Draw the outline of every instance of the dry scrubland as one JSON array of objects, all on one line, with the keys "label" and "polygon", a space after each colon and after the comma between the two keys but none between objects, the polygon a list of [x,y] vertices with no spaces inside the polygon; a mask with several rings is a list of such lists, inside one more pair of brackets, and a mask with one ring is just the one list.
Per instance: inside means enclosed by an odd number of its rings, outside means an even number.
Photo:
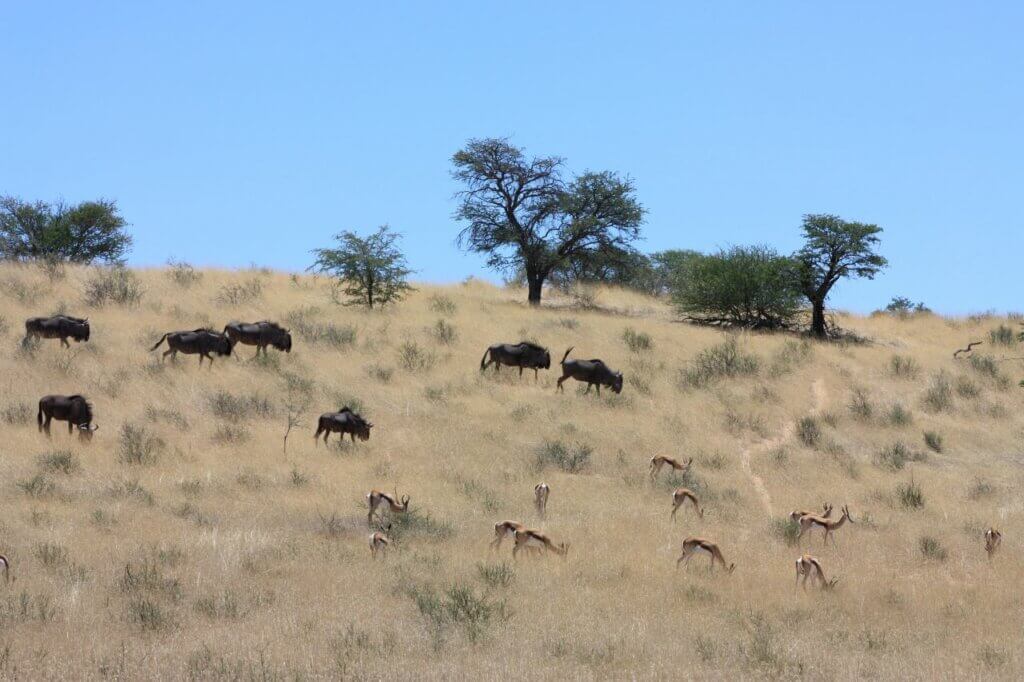
[{"label": "dry scrubland", "polygon": [[[676,324],[664,303],[617,291],[598,292],[599,309],[582,310],[557,297],[539,311],[523,306],[524,294],[476,283],[424,288],[398,307],[374,313],[335,305],[326,281],[259,271],[204,272],[186,288],[163,269],[137,273],[145,293],[137,306],[88,307],[82,298],[91,270],[71,269],[54,282],[37,268],[0,267],[1,479],[0,551],[11,557],[15,581],[0,587],[0,675],[27,679],[71,677],[246,679],[508,676],[595,678],[599,677],[1020,678],[1024,672],[1021,550],[1024,423],[1021,363],[953,362],[950,351],[1010,321],[993,318],[841,318],[841,324],[873,340],[869,345],[821,345],[768,334],[739,336],[737,377],[695,376],[699,353],[728,339],[722,332]],[[296,338],[293,352],[254,362],[250,347],[201,371],[193,356],[163,366],[149,348],[164,332],[237,319],[285,320]],[[571,344],[577,357],[600,357],[627,375],[623,395],[582,396],[580,383],[556,394],[557,367],[534,378],[477,371],[487,344],[532,338],[550,347],[554,363]],[[833,593],[794,591],[793,563],[799,552],[781,519],[794,507],[816,507],[825,500],[850,506],[857,524],[840,529],[835,549],[813,536],[813,551],[841,582]],[[399,547],[384,561],[370,561],[363,496],[372,486],[411,495],[414,516],[395,529]],[[86,393],[94,403],[99,432],[84,446],[57,423],[49,442],[35,430],[36,400],[50,393]],[[495,520],[519,519],[571,544],[569,557],[511,561],[509,544],[497,556],[487,551]],[[63,310],[91,317],[92,341],[63,351],[55,340],[21,351],[24,317]],[[654,454],[696,458],[688,483],[701,493],[708,513],[702,522],[686,507],[670,522],[670,476],[649,485],[646,462]],[[346,404],[358,405],[376,425],[370,442],[314,448],[315,416]],[[283,378],[288,372],[312,380],[311,405],[283,455]],[[735,574],[708,574],[703,556],[676,572],[680,541],[690,533],[718,540]],[[981,533],[991,523],[1006,533],[993,569],[985,560]],[[547,520],[534,517],[531,488],[542,479],[552,488]],[[999,356],[1024,355],[1024,347],[984,345],[981,350]],[[923,507],[898,490],[913,480],[923,495]],[[925,431],[941,435],[941,453],[925,446]]]}]

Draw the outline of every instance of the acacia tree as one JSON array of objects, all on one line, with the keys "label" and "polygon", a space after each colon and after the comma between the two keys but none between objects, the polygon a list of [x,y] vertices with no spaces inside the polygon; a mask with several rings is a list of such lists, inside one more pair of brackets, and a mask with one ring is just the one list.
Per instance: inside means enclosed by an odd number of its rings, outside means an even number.
[{"label": "acacia tree", "polygon": [[383,225],[375,232],[364,238],[351,231],[347,231],[334,235],[339,247],[313,250],[317,261],[308,269],[335,277],[349,299],[345,305],[365,305],[369,308],[401,300],[407,292],[415,290],[406,281],[407,276],[412,273],[403,254],[396,244],[401,235],[391,230],[387,225]]},{"label": "acacia tree", "polygon": [[86,201],[74,206],[59,202],[52,205],[41,201],[31,203],[12,196],[0,197],[0,258],[12,260],[45,260],[53,262],[91,263],[98,260],[113,264],[122,261],[132,245],[132,238],[124,229],[127,224],[118,212],[116,202],[106,200]]},{"label": "acacia tree", "polygon": [[528,160],[522,151],[503,138],[471,139],[464,148],[453,155],[453,177],[465,185],[465,189],[457,193],[460,203],[454,217],[469,224],[459,233],[458,244],[466,250],[487,255],[488,266],[513,274],[521,271],[527,282],[529,304],[540,305],[543,286],[554,270],[571,262],[582,263],[588,259],[626,249],[638,238],[644,210],[634,197],[635,189],[631,180],[609,172],[588,172],[566,181],[562,176],[563,159],[556,157],[538,157]]},{"label": "acacia tree", "polygon": [[812,306],[811,333],[820,338],[826,338],[825,304],[830,291],[839,280],[846,277],[860,277],[871,279],[887,265],[887,260],[875,250],[880,241],[879,235],[883,230],[876,225],[847,221],[834,215],[824,214],[809,214],[804,216],[802,227],[806,244],[795,256],[799,263],[798,272],[801,290]]}]

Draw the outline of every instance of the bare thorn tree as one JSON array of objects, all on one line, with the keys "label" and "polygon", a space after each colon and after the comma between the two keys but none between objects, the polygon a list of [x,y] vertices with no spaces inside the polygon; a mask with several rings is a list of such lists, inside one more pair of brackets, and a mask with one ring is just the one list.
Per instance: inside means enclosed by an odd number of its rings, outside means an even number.
[{"label": "bare thorn tree", "polygon": [[283,453],[287,456],[287,444],[290,433],[295,428],[303,425],[303,416],[310,406],[313,382],[309,379],[290,372],[283,375],[284,387],[284,403],[286,419],[286,428],[283,439]]}]

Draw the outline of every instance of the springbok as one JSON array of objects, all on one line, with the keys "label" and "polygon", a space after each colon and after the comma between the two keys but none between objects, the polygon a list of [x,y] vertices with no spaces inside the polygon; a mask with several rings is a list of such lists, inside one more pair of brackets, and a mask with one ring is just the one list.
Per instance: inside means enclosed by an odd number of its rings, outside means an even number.
[{"label": "springbok", "polygon": [[542,482],[535,486],[534,490],[535,492],[535,505],[538,515],[542,518],[544,518],[546,514],[546,507],[550,491],[549,487],[546,483]]},{"label": "springbok", "polygon": [[[798,538],[798,542],[802,539],[803,535],[808,531],[816,527],[824,529],[823,544],[827,544],[828,539],[832,533],[840,528],[848,519],[852,524],[854,522],[848,508],[845,504],[842,508],[842,516],[837,520],[832,520],[824,517],[811,514],[800,517],[800,532]],[[834,536],[832,536],[834,546],[836,543]]]},{"label": "springbok", "polygon": [[[811,516],[815,515],[815,512],[806,510],[794,510],[789,514],[789,518],[798,524],[801,517],[805,516]],[[823,518],[830,518],[834,507],[828,503],[823,503],[823,512],[820,516]]]},{"label": "springbok", "polygon": [[494,524],[495,537],[490,544],[490,547],[493,551],[499,549],[503,541],[507,538],[514,539],[515,533],[520,530],[525,530],[525,525],[516,521],[506,520]]},{"label": "springbok", "polygon": [[371,490],[366,496],[368,507],[368,525],[372,527],[373,516],[375,512],[381,504],[386,504],[391,512],[398,513],[404,513],[408,511],[410,497],[407,495],[402,496],[401,502],[397,502],[398,498],[397,489],[394,496],[375,490]]},{"label": "springbok", "polygon": [[708,553],[711,561],[709,569],[713,569],[716,562],[721,564],[722,568],[730,574],[735,570],[735,563],[727,565],[723,555],[718,545],[708,540],[695,537],[689,537],[684,540],[682,544],[682,551],[681,555],[677,561],[677,569],[683,561],[688,566],[690,561],[694,555],[700,552]]},{"label": "springbok", "polygon": [[0,564],[3,568],[5,583],[10,583],[10,562],[8,558],[4,555],[0,555]]},{"label": "springbok", "polygon": [[1002,533],[994,527],[990,527],[984,534],[985,542],[985,550],[988,556],[989,561],[992,561],[1001,544]]},{"label": "springbok", "polygon": [[812,583],[816,581],[823,590],[832,590],[838,581],[838,578],[827,580],[819,560],[809,554],[804,554],[795,561],[796,575],[796,583],[793,588],[802,581],[803,588],[806,592],[806,585],[808,578],[812,578]]},{"label": "springbok", "polygon": [[663,466],[669,466],[673,470],[682,471],[684,474],[688,472],[693,462],[692,456],[685,464],[677,460],[666,456],[656,456],[651,458],[650,463],[649,476],[652,484]]},{"label": "springbok", "polygon": [[392,542],[383,532],[377,532],[369,534],[369,545],[372,559],[376,559],[379,552],[386,557],[386,552],[390,547]]},{"label": "springbok", "polygon": [[704,511],[701,507],[695,493],[689,489],[685,488],[677,488],[672,494],[672,505],[671,517],[674,522],[678,510],[687,500],[691,501],[694,508],[700,518],[704,518]]},{"label": "springbok", "polygon": [[514,534],[515,544],[513,548],[513,557],[516,558],[518,553],[521,549],[534,550],[545,553],[553,552],[561,556],[565,559],[569,549],[569,544],[563,542],[556,546],[547,535],[540,531],[528,529],[517,529]]}]

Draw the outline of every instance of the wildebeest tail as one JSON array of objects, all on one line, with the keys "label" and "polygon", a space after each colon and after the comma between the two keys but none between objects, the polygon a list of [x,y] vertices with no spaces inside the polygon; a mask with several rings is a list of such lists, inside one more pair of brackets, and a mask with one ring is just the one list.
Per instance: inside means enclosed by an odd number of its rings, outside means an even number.
[{"label": "wildebeest tail", "polygon": [[485,351],[481,360],[480,366],[481,372],[485,369],[488,356],[490,352],[490,348],[485,350]]},{"label": "wildebeest tail", "polygon": [[37,419],[37,424],[40,431],[42,431],[43,419],[43,410],[42,406],[43,404],[41,399],[38,406]]},{"label": "wildebeest tail", "polygon": [[567,358],[573,349],[575,347],[569,347],[566,351],[560,363],[560,364],[564,364]]},{"label": "wildebeest tail", "polygon": [[155,350],[163,343],[168,336],[169,336],[170,332],[164,334],[161,338],[150,350],[150,351]]}]

